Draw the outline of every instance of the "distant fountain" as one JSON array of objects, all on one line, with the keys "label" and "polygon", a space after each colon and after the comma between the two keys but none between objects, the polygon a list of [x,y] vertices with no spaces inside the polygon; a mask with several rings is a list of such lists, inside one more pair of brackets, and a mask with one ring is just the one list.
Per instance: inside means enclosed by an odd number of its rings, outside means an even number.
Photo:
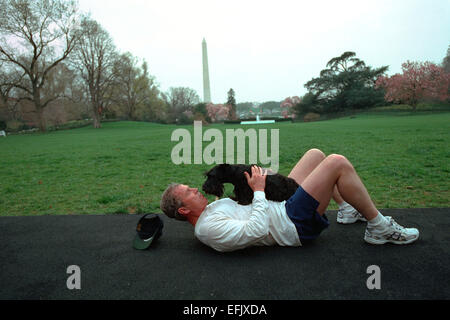
[{"label": "distant fountain", "polygon": [[256,116],[256,121],[240,121],[242,122],[240,124],[244,125],[253,124],[264,124],[275,123],[275,120],[260,120],[260,115],[259,112]]}]

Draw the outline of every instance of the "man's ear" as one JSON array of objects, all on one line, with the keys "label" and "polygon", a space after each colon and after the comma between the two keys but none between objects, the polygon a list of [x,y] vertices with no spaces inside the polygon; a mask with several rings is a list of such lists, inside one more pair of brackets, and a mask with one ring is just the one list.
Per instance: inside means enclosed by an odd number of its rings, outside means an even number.
[{"label": "man's ear", "polygon": [[186,217],[189,215],[190,211],[190,210],[184,207],[180,207],[179,209],[178,207],[178,213],[183,216]]}]

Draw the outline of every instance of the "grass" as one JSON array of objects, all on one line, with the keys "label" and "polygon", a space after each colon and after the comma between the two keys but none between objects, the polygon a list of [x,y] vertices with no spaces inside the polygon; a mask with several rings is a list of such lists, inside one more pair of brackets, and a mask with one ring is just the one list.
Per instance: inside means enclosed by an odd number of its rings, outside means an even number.
[{"label": "grass", "polygon": [[[97,130],[90,127],[40,134],[17,135],[0,138],[0,216],[18,215],[71,214],[102,214],[160,212],[159,203],[161,193],[170,182],[175,181],[200,187],[204,180],[202,174],[210,165],[174,165],[171,160],[171,150],[178,143],[170,141],[172,132],[178,128],[186,128],[193,134],[193,126],[179,126],[134,122],[113,122],[103,124],[103,128]],[[310,148],[319,148],[327,154],[336,153],[345,155],[354,165],[379,208],[440,207],[450,207],[449,177],[450,171],[450,113],[403,115],[364,114],[335,120],[307,123],[281,123],[257,127],[271,129],[276,128],[280,130],[280,173],[287,175],[302,154]],[[212,125],[202,129],[215,128],[222,130],[239,128],[239,125]],[[337,208],[333,203],[329,209]],[[205,142],[203,148],[209,143]]]}]

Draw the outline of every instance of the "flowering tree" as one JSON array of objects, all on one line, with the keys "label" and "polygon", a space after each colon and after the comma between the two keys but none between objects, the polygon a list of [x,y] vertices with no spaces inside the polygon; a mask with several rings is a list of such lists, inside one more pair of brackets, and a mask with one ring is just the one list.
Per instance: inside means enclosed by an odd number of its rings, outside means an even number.
[{"label": "flowering tree", "polygon": [[228,120],[230,116],[231,107],[230,105],[216,104],[209,103],[206,107],[207,112],[210,119],[214,122],[226,120]]},{"label": "flowering tree", "polygon": [[450,74],[446,73],[444,69],[430,62],[412,62],[408,61],[402,65],[403,74],[396,74],[390,77],[380,76],[376,82],[376,88],[385,88],[385,100],[389,102],[400,103],[406,103],[412,106],[415,111],[418,102],[423,99],[428,99],[444,101],[449,99]]},{"label": "flowering tree", "polygon": [[292,96],[294,97],[289,97],[282,101],[280,105],[280,107],[282,111],[281,113],[284,118],[286,118],[291,117],[289,116],[295,117],[295,114],[293,112],[293,110],[294,106],[301,102],[301,99],[297,96]]}]

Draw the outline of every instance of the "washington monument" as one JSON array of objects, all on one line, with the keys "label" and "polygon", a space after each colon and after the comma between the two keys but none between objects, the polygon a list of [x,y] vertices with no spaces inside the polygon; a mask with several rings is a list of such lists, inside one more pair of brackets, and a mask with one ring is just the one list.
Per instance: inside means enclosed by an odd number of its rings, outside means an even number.
[{"label": "washington monument", "polygon": [[207,49],[207,45],[205,39],[203,38],[202,44],[202,48],[203,68],[203,101],[204,103],[208,103],[212,102],[211,99],[210,83],[209,76],[208,60]]}]

